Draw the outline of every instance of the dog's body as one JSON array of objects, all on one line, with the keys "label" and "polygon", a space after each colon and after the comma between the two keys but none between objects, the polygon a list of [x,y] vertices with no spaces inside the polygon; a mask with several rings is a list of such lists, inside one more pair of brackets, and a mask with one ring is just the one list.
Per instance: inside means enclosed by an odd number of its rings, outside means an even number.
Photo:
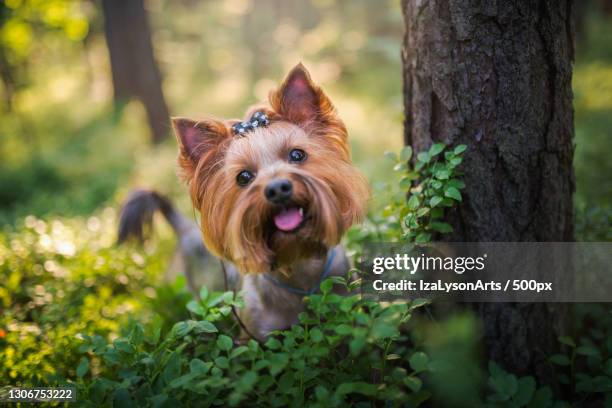
[{"label": "dog's body", "polygon": [[[246,122],[234,121],[174,119],[173,123],[180,147],[179,162],[189,187],[194,207],[201,213],[201,233],[210,252],[224,261],[230,278],[244,294],[245,308],[240,311],[240,316],[250,334],[263,340],[270,331],[285,328],[296,322],[298,314],[303,310],[302,296],[316,288],[323,276],[346,275],[349,265],[343,250],[338,244],[345,230],[363,215],[368,193],[366,181],[350,162],[346,129],[326,95],[313,83],[302,64],[293,69],[279,89],[270,93],[270,106],[249,111]],[[123,212],[120,238],[134,235],[142,237],[142,221],[146,221],[151,209],[159,208],[180,237],[194,236],[197,227],[191,225],[174,210],[168,200],[153,192],[139,192],[128,201]],[[195,291],[197,283],[190,266],[186,266],[187,280]],[[194,248],[194,238],[180,238],[186,248]],[[206,258],[208,252],[201,248],[194,251]],[[188,258],[193,250],[186,250],[184,255]]]},{"label": "dog's body", "polygon": [[[177,237],[177,249],[170,269],[173,275],[176,271],[183,271],[186,278],[187,286],[194,296],[198,298],[200,287],[205,286],[214,291],[222,291],[228,289],[242,292],[245,302],[245,307],[239,311],[240,318],[246,326],[249,334],[254,336],[259,340],[263,340],[270,331],[289,327],[297,322],[297,317],[303,310],[303,295],[290,291],[265,278],[263,274],[249,274],[241,275],[234,264],[222,260],[225,270],[221,270],[219,260],[208,252],[202,242],[201,232],[196,223],[189,221],[178,212],[167,198],[155,191],[138,190],[131,193],[122,209],[119,228],[119,241],[122,242],[131,237],[142,239],[145,234],[143,227],[150,223],[154,212],[159,211],[171,225]],[[317,288],[325,265],[328,259],[327,255],[299,261],[294,265],[294,273],[290,276],[286,276],[280,271],[270,271],[268,275],[290,287],[307,291]],[[350,266],[342,246],[338,245],[333,248],[334,256],[329,268],[328,275],[345,277]],[[227,288],[224,281],[227,277]]]}]

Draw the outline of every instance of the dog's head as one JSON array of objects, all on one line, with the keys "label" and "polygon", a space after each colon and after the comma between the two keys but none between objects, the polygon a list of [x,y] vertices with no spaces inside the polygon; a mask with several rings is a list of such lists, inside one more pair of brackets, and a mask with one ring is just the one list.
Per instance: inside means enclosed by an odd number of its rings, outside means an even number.
[{"label": "dog's head", "polygon": [[363,215],[368,195],[367,183],[361,174],[351,163],[346,129],[329,99],[318,86],[313,83],[306,69],[300,64],[292,70],[279,88],[270,93],[269,106],[252,108],[245,115],[249,119],[254,112],[263,111],[270,122],[266,127],[258,127],[242,135],[235,135],[231,127],[240,121],[172,119],[180,148],[179,163],[189,187],[193,204],[201,213],[201,226],[205,243],[215,255],[235,263],[242,273],[256,273],[268,271],[273,263],[280,266],[324,252],[328,248],[337,244],[348,227]]}]

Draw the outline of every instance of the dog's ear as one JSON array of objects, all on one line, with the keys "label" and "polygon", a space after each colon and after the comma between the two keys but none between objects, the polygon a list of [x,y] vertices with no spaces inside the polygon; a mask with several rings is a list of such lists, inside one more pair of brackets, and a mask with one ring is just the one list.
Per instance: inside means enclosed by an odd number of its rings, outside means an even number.
[{"label": "dog's ear", "polygon": [[188,182],[192,179],[197,167],[201,162],[205,167],[207,162],[213,162],[212,158],[215,157],[219,146],[229,135],[228,130],[224,123],[219,121],[213,120],[196,121],[186,118],[173,118],[172,123],[179,146],[179,163],[184,173],[184,177]]},{"label": "dog's ear", "polygon": [[289,72],[280,88],[270,93],[269,98],[270,104],[277,113],[285,119],[299,125],[303,125],[315,121],[324,123],[336,116],[335,110],[331,102],[321,89],[312,80],[309,73],[301,62]]}]

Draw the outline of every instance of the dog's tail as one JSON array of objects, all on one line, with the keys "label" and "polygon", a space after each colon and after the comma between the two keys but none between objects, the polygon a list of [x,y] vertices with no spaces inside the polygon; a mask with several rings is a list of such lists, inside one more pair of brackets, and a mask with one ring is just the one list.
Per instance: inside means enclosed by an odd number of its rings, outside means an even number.
[{"label": "dog's tail", "polygon": [[153,216],[156,211],[160,212],[172,227],[177,236],[182,236],[193,228],[190,222],[183,217],[175,208],[169,199],[156,191],[140,189],[132,192],[128,197],[121,210],[118,233],[118,243],[122,243],[126,241],[133,240],[137,241],[141,243],[147,239],[152,230]]},{"label": "dog's tail", "polygon": [[[120,216],[118,232],[118,243],[134,240],[140,243],[146,240],[152,230],[153,218],[155,212],[159,211],[172,227],[177,237],[177,250],[169,268],[168,275],[169,280],[176,278],[176,273],[182,271],[185,275],[188,287],[197,299],[200,287],[205,286],[213,290],[224,290],[223,275],[213,270],[219,269],[220,263],[206,249],[203,244],[200,231],[196,223],[186,218],[178,211],[167,197],[155,191],[139,189],[132,192],[122,207]],[[203,273],[207,270],[211,273]]]}]

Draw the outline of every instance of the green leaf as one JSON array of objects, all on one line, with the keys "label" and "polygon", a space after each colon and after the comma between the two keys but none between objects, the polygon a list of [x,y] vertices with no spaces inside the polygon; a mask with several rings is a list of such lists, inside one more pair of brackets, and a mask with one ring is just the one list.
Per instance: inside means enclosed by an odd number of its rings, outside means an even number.
[{"label": "green leaf", "polygon": [[310,337],[313,342],[317,343],[322,341],[323,339],[323,334],[321,330],[317,328],[314,328],[309,331],[309,333]]},{"label": "green leaf", "polygon": [[413,152],[412,147],[410,146],[404,146],[401,151],[400,156],[400,160],[401,160],[405,162],[409,161],[411,159]]},{"label": "green leaf", "polygon": [[449,162],[451,165],[456,166],[457,166],[462,163],[463,159],[460,157],[453,157]]},{"label": "green leaf", "polygon": [[144,330],[141,324],[135,324],[132,328],[131,332],[130,333],[129,340],[131,344],[137,347],[141,345],[143,345],[142,344],[144,340]]},{"label": "green leaf", "polygon": [[229,351],[233,346],[233,341],[229,336],[225,335],[219,335],[218,339],[217,340],[217,347],[221,350],[225,351]]},{"label": "green leaf", "polygon": [[489,378],[489,385],[497,392],[502,396],[504,401],[509,399],[517,393],[518,389],[518,381],[515,375],[505,373],[507,374],[497,376],[493,376]]},{"label": "green leaf", "polygon": [[332,289],[334,284],[333,280],[329,279],[327,279],[323,281],[320,286],[321,291],[323,294],[327,294],[331,292]]},{"label": "green leaf", "polygon": [[454,187],[458,189],[462,189],[465,187],[465,183],[461,180],[457,179],[452,179],[447,182],[447,185]]},{"label": "green leaf", "polygon": [[408,190],[412,185],[412,181],[410,177],[406,177],[406,176],[402,178],[399,183],[400,188],[404,191]]},{"label": "green leaf", "polygon": [[520,407],[525,406],[530,402],[535,392],[536,388],[536,383],[533,377],[529,376],[519,378],[518,383],[518,389],[513,399],[516,404]]},{"label": "green leaf", "polygon": [[118,388],[114,393],[112,406],[119,408],[131,408],[135,405],[130,395],[129,391],[125,388]]},{"label": "green leaf", "polygon": [[445,145],[441,143],[435,143],[437,144],[433,144],[429,150],[429,156],[432,157],[436,156],[437,155],[443,151],[445,147]]},{"label": "green leaf", "polygon": [[233,299],[233,293],[228,291],[229,292],[215,293],[211,296],[209,298],[206,302],[206,307],[210,308],[214,307],[221,303],[230,303]]},{"label": "green leaf", "polygon": [[352,333],[352,327],[347,324],[340,324],[334,329],[337,334],[344,335],[348,335]]},{"label": "green leaf", "polygon": [[422,207],[417,210],[417,217],[422,217],[426,215],[430,212],[430,208],[428,207]]},{"label": "green leaf", "polygon": [[553,354],[549,359],[550,362],[557,365],[564,366],[569,366],[571,363],[570,359],[565,355],[561,354]]},{"label": "green leaf", "polygon": [[397,162],[398,160],[397,154],[391,151],[385,151],[384,156],[389,159],[393,161],[393,162]]},{"label": "green leaf", "polygon": [[431,303],[430,300],[422,298],[416,298],[418,299],[414,299],[410,304],[410,310],[413,310],[427,305]]},{"label": "green leaf", "polygon": [[81,378],[86,375],[89,369],[89,361],[87,357],[81,357],[80,361],[76,370],[76,374],[78,378]]},{"label": "green leaf", "polygon": [[169,384],[171,388],[180,388],[184,386],[193,380],[195,374],[189,373],[174,379]]},{"label": "green leaf", "polygon": [[431,234],[426,232],[422,232],[416,236],[415,241],[417,243],[426,243],[431,241]]},{"label": "green leaf", "polygon": [[248,371],[239,379],[236,385],[236,389],[242,393],[246,393],[250,391],[256,383],[258,376],[256,372],[252,371]]},{"label": "green leaf", "polygon": [[336,390],[336,394],[341,396],[346,395],[352,393],[356,393],[368,396],[375,395],[377,390],[377,385],[371,384],[364,382],[355,382],[353,383],[344,383],[340,384]]},{"label": "green leaf", "polygon": [[269,366],[271,374],[275,376],[285,368],[289,361],[289,356],[285,353],[275,353],[270,355],[269,360],[270,364]]},{"label": "green leaf", "polygon": [[359,355],[359,354],[364,348],[366,344],[366,342],[365,338],[361,337],[356,337],[350,341],[349,345],[349,349],[352,355],[354,356]]},{"label": "green leaf", "polygon": [[420,152],[417,156],[417,160],[421,163],[425,164],[429,162],[431,158],[428,153],[429,152]]},{"label": "green leaf", "polygon": [[354,306],[356,300],[354,296],[346,296],[342,301],[339,306],[341,311],[345,312],[349,312],[353,307],[353,304]]},{"label": "green leaf", "polygon": [[276,338],[270,337],[266,342],[265,344],[267,348],[274,350],[279,349],[281,346],[281,344]]},{"label": "green leaf", "polygon": [[317,385],[315,388],[315,395],[318,401],[319,401],[327,403],[328,401],[329,396],[329,392],[325,387],[321,385]]},{"label": "green leaf", "polygon": [[209,371],[213,364],[209,362],[205,362],[197,358],[195,358],[190,361],[190,370],[193,374],[200,375],[205,374]]},{"label": "green leaf", "polygon": [[593,346],[588,345],[584,345],[576,348],[576,352],[582,355],[596,357],[600,355],[600,353],[598,349]]},{"label": "green leaf", "polygon": [[214,324],[208,321],[203,320],[197,322],[195,328],[196,331],[200,333],[214,333],[218,332],[218,330],[214,325]]},{"label": "green leaf", "polygon": [[461,145],[456,146],[454,150],[454,152],[457,156],[458,155],[462,153],[467,149],[467,145],[463,144],[459,144]]},{"label": "green leaf", "polygon": [[437,180],[432,180],[430,184],[433,189],[436,190],[440,189],[443,185],[443,183],[441,181]]},{"label": "green leaf", "polygon": [[416,210],[419,206],[419,200],[418,196],[413,194],[409,199],[407,204],[409,209],[414,210]]},{"label": "green leaf", "polygon": [[378,319],[373,325],[371,330],[371,334],[374,338],[379,339],[390,338],[395,336],[399,333],[397,327],[389,322],[382,319]]},{"label": "green leaf", "polygon": [[403,381],[405,385],[409,388],[414,392],[418,392],[421,388],[422,386],[422,382],[419,377],[411,376],[407,376],[409,377],[404,377]]},{"label": "green leaf", "polygon": [[197,315],[202,316],[205,314],[205,311],[201,304],[198,301],[192,300],[187,304],[187,309],[193,313]]},{"label": "green leaf", "polygon": [[557,340],[563,344],[564,344],[573,348],[577,347],[575,342],[571,337],[567,336],[562,336]]},{"label": "green leaf", "polygon": [[159,408],[164,407],[164,404],[168,401],[168,397],[166,393],[162,393],[151,397],[151,406],[154,408]]},{"label": "green leaf", "polygon": [[146,326],[145,335],[145,340],[148,344],[152,345],[156,345],[159,341],[161,334],[162,323],[161,319],[154,319],[151,323]]},{"label": "green leaf", "polygon": [[230,358],[235,358],[249,351],[248,347],[244,346],[240,346],[231,351]]},{"label": "green leaf", "polygon": [[413,370],[418,373],[423,371],[427,369],[427,367],[429,360],[428,356],[425,353],[421,352],[416,352],[410,357],[409,362],[410,365]]},{"label": "green leaf", "polygon": [[227,357],[225,357],[221,356],[223,357],[218,357],[214,360],[215,364],[218,367],[222,369],[228,369],[229,367],[229,361]]},{"label": "green leaf", "polygon": [[450,224],[442,222],[432,222],[430,225],[431,228],[436,231],[444,234],[452,232],[453,230],[452,226]]},{"label": "green leaf", "polygon": [[268,360],[257,360],[254,365],[253,368],[254,370],[258,371],[269,366],[270,364]]},{"label": "green leaf", "polygon": [[447,169],[441,169],[435,172],[435,177],[440,180],[445,180],[449,179],[450,175],[450,171]]},{"label": "green leaf", "polygon": [[430,199],[429,203],[431,208],[435,207],[443,201],[443,198],[439,196],[434,196]]},{"label": "green leaf", "polygon": [[199,293],[200,300],[203,302],[207,299],[209,294],[208,289],[206,286],[202,286]]},{"label": "green leaf", "polygon": [[420,172],[422,170],[426,163],[422,161],[417,161],[417,162],[414,167],[415,172]]},{"label": "green leaf", "polygon": [[462,199],[461,194],[457,188],[450,186],[445,189],[444,195],[457,201],[462,201]]},{"label": "green leaf", "polygon": [[174,337],[179,338],[186,336],[193,328],[187,321],[183,321],[175,324],[171,330],[171,333]]},{"label": "green leaf", "polygon": [[546,386],[537,390],[534,395],[532,400],[527,407],[532,408],[545,408],[551,406],[552,402],[553,396],[552,390],[547,386]]}]

